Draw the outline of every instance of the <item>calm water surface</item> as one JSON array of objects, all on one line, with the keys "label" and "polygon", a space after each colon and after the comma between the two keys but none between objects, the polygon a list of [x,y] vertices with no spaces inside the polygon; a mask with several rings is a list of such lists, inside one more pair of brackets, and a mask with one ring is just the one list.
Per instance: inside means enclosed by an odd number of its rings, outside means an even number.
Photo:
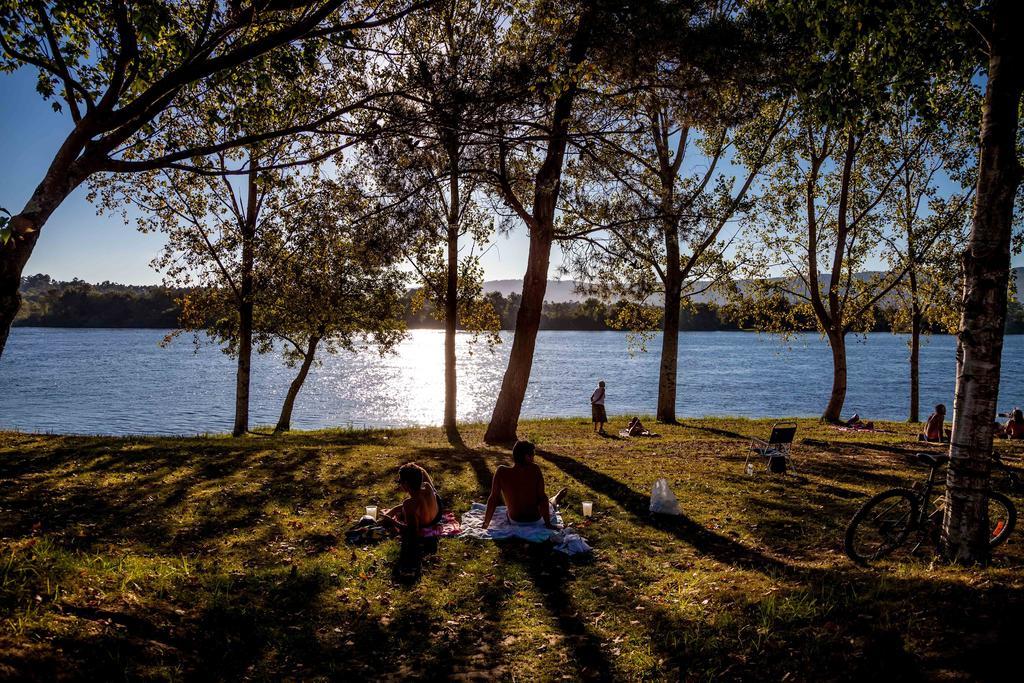
[{"label": "calm water surface", "polygon": [[[73,433],[120,434],[183,434],[230,431],[233,410],[234,362],[217,348],[205,346],[196,353],[190,339],[178,339],[167,348],[157,346],[167,331],[145,330],[14,328],[0,364],[0,428]],[[804,334],[785,344],[774,337],[738,332],[681,333],[678,411],[681,416],[732,415],[755,417],[819,415],[825,404],[831,387],[831,362],[827,344],[815,334]],[[443,332],[416,329],[394,354],[382,356],[371,350],[325,357],[323,366],[313,369],[295,406],[292,427],[308,429],[345,425],[435,425],[441,422],[443,403]],[[600,378],[608,382],[608,408],[610,414],[652,414],[656,405],[660,338],[649,343],[650,352],[631,352],[624,332],[548,332],[540,332],[532,375],[523,410],[523,417],[588,416],[590,393]],[[867,419],[906,419],[908,379],[906,336],[878,334],[849,343],[849,387],[845,415],[858,412]],[[511,346],[511,333],[502,333],[504,342],[492,351],[459,335],[459,420],[488,420]],[[921,354],[921,396],[924,416],[932,403],[953,401],[956,340],[947,336],[930,337]],[[273,424],[294,371],[273,354],[253,359],[251,418],[254,424]],[[1024,336],[1010,336],[1004,348],[1001,411],[1024,402]]]}]

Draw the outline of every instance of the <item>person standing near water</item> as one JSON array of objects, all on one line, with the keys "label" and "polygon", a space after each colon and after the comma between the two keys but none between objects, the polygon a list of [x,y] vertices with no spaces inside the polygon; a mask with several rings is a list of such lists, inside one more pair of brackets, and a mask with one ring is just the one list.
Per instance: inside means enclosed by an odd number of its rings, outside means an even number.
[{"label": "person standing near water", "polygon": [[590,400],[592,407],[592,419],[594,426],[595,433],[605,434],[604,425],[607,421],[607,416],[605,408],[605,381],[599,381],[598,387],[593,393]]}]

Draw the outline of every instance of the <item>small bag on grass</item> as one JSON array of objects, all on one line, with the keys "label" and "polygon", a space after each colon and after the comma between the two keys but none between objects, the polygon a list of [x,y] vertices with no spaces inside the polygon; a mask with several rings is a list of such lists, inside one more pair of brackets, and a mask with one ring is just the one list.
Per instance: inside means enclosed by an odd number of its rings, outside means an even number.
[{"label": "small bag on grass", "polygon": [[678,500],[669,487],[667,479],[661,478],[655,482],[652,490],[650,508],[651,513],[671,515],[677,515],[681,514]]},{"label": "small bag on grass", "polygon": [[369,545],[381,542],[389,536],[387,529],[377,524],[373,517],[367,516],[363,516],[355,525],[345,532],[345,540],[347,544],[354,545]]}]

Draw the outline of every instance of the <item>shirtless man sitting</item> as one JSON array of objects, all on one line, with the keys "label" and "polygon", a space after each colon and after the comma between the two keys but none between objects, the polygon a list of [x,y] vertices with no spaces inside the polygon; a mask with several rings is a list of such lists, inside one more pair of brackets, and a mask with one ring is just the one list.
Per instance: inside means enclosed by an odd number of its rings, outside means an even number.
[{"label": "shirtless man sitting", "polygon": [[518,441],[513,448],[512,455],[514,464],[510,467],[506,465],[499,466],[494,475],[482,528],[487,528],[499,503],[504,499],[509,520],[515,523],[526,524],[533,523],[543,518],[546,527],[554,529],[551,520],[551,508],[558,505],[567,492],[564,488],[549,500],[546,496],[542,472],[534,462],[535,446],[529,441]]}]

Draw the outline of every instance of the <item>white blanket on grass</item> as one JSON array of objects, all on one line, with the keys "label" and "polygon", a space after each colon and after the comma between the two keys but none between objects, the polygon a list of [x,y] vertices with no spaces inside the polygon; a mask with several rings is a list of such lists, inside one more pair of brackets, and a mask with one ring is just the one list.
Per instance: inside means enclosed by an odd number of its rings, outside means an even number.
[{"label": "white blanket on grass", "polygon": [[[470,508],[462,517],[462,532],[459,537],[483,540],[501,540],[516,537],[530,542],[539,543],[549,541],[554,542],[556,550],[570,555],[591,552],[592,548],[572,528],[550,529],[545,526],[543,519],[530,523],[520,523],[509,520],[505,506],[497,506],[487,529],[483,529],[483,521],[486,511],[486,505],[481,503],[472,503]],[[551,523],[562,528],[563,522],[557,509],[551,508]]]}]

